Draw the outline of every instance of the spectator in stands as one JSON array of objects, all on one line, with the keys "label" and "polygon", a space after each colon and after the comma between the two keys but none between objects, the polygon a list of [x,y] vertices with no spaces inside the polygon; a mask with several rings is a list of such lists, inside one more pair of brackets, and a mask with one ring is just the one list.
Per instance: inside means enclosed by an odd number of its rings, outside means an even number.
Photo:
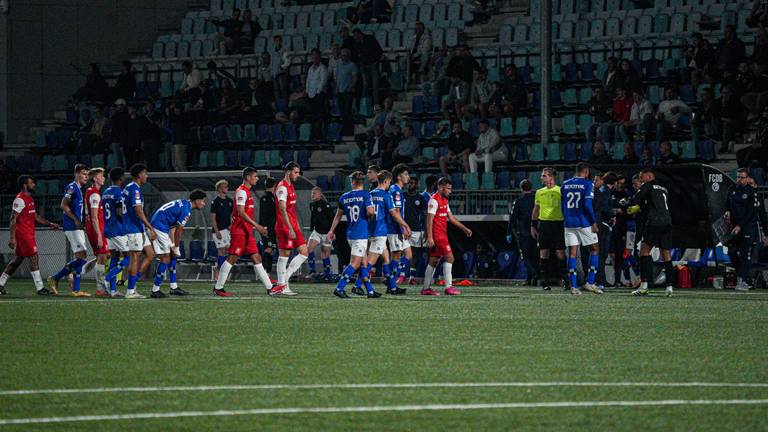
[{"label": "spectator in stands", "polygon": [[289,91],[289,69],[291,63],[288,50],[283,44],[282,35],[275,35],[273,39],[273,46],[271,52],[271,66],[275,93],[275,97],[279,99],[287,99]]},{"label": "spectator in stands", "polygon": [[508,151],[499,134],[495,129],[490,127],[487,119],[481,119],[479,123],[480,134],[477,140],[477,146],[475,151],[469,155],[468,160],[470,167],[470,172],[474,173],[478,171],[478,162],[484,162],[484,172],[493,172],[493,162],[507,160],[508,155]]},{"label": "spectator in stands", "polygon": [[358,54],[355,40],[350,33],[348,26],[342,26],[340,30],[340,35],[341,43],[340,50],[346,49],[350,49],[350,60],[355,63],[356,63],[358,59],[357,56]]},{"label": "spectator in stands", "polygon": [[627,90],[623,87],[618,87],[616,91],[616,96],[613,101],[611,111],[611,124],[601,127],[601,133],[603,144],[614,143],[616,129],[630,121],[631,108],[634,100],[627,94]]},{"label": "spectator in stands", "polygon": [[172,104],[167,110],[168,124],[170,131],[171,141],[173,145],[172,162],[173,170],[177,172],[182,172],[187,170],[186,166],[187,158],[187,147],[189,140],[191,127],[188,115],[184,112],[183,107],[178,104]]},{"label": "spectator in stands", "polygon": [[726,25],[724,29],[723,38],[719,43],[717,57],[717,63],[721,70],[736,70],[739,64],[746,60],[745,44],[736,35],[736,28],[732,25]]},{"label": "spectator in stands", "polygon": [[469,173],[469,155],[475,151],[475,144],[471,135],[462,129],[461,121],[455,120],[452,124],[452,130],[447,142],[447,153],[439,157],[439,162],[440,170],[443,175],[448,175],[448,165],[457,163],[461,164],[465,173]]},{"label": "spectator in stands", "polygon": [[84,100],[103,102],[109,100],[110,90],[108,85],[101,73],[98,65],[94,63],[89,64],[90,70],[86,76],[86,82],[84,86],[77,90],[73,96],[74,103],[78,103]]},{"label": "spectator in stands", "polygon": [[451,53],[445,45],[439,48],[435,48],[430,61],[430,71],[431,83],[424,85],[424,92],[441,98],[449,92],[450,83],[446,76],[447,65],[448,65],[451,59]]},{"label": "spectator in stands", "polygon": [[768,26],[768,2],[761,0],[754,0],[750,13],[745,22],[747,26],[752,27],[759,27],[763,28]]},{"label": "spectator in stands", "polygon": [[732,82],[724,81],[726,85],[730,84],[733,88],[737,99],[743,95],[754,90],[757,84],[757,78],[746,62],[744,62],[739,64],[735,75],[733,78]]},{"label": "spectator in stands", "polygon": [[618,67],[618,59],[615,57],[609,57],[607,60],[607,68],[602,83],[607,95],[615,95],[618,87],[622,85],[624,81],[621,70]]},{"label": "spectator in stands", "polygon": [[192,109],[197,112],[196,118],[198,122],[207,122],[212,120],[210,114],[214,114],[219,107],[220,102],[210,80],[205,79],[199,84],[199,97],[195,102]]},{"label": "spectator in stands", "polygon": [[218,104],[219,118],[223,120],[227,119],[238,110],[241,110],[241,108],[239,96],[231,81],[227,80],[222,80],[222,86],[218,95]]},{"label": "spectator in stands", "polygon": [[451,117],[460,118],[462,117],[462,110],[469,100],[470,92],[470,84],[469,84],[458,77],[453,76],[448,78],[450,83],[448,94],[443,103],[444,116],[446,120],[450,119]]},{"label": "spectator in stands", "polygon": [[349,49],[344,48],[341,52],[341,60],[337,65],[335,73],[335,81],[336,93],[343,124],[343,135],[351,135],[354,133],[353,126],[353,106],[355,95],[355,87],[357,83],[358,75],[358,68],[356,64],[351,61],[351,53]]},{"label": "spectator in stands", "polygon": [[488,118],[488,107],[491,100],[492,90],[491,84],[487,79],[487,73],[484,69],[480,68],[474,71],[474,79],[471,87],[469,103],[462,107],[462,114],[468,119],[473,118],[478,115],[482,119]]},{"label": "spectator in stands", "polygon": [[722,132],[722,136],[716,136],[716,139],[721,140],[720,152],[733,151],[736,140],[736,135],[742,131],[746,114],[744,108],[736,96],[733,86],[729,85],[724,85],[721,91],[721,99],[716,102],[716,111],[720,114],[719,119],[721,121],[719,130]]},{"label": "spectator in stands", "polygon": [[619,135],[625,143],[632,141],[632,136],[635,132],[642,136],[642,141],[649,142],[649,132],[653,130],[654,113],[654,109],[650,101],[646,100],[643,93],[640,89],[633,90],[633,103],[631,108],[629,120],[620,125],[618,129]]},{"label": "spectator in stands", "polygon": [[765,73],[768,66],[768,33],[764,27],[757,30],[755,37],[755,43],[752,56],[750,58],[751,62],[755,65],[755,74],[761,75]]},{"label": "spectator in stands", "polygon": [[358,144],[361,148],[361,162],[364,168],[374,163],[375,164],[390,166],[393,164],[391,160],[382,160],[382,156],[386,154],[391,156],[392,152],[391,143],[390,139],[384,134],[384,127],[381,125],[374,125],[372,134],[367,137],[365,141],[358,141]]},{"label": "spectator in stands", "polygon": [[660,155],[656,163],[657,165],[676,164],[681,162],[679,156],[672,152],[670,142],[667,140],[660,141],[659,150]]},{"label": "spectator in stands", "polygon": [[665,88],[664,99],[659,105],[657,115],[657,133],[656,140],[660,142],[667,138],[670,131],[676,130],[680,118],[683,114],[692,112],[690,107],[681,100],[680,100],[674,87],[669,86]]},{"label": "spectator in stands", "polygon": [[384,107],[378,106],[378,105],[374,107],[374,111],[373,126],[380,125],[384,128],[384,133],[388,136],[392,136],[394,132],[394,126],[399,125],[402,121],[402,115],[394,109],[394,102],[391,96],[384,99]]},{"label": "spectator in stands", "polygon": [[225,69],[218,68],[218,67],[215,61],[209,61],[206,66],[208,70],[207,73],[207,78],[213,83],[215,87],[222,87],[224,81],[228,81],[235,88],[236,79],[234,75],[233,75]]},{"label": "spectator in stands", "polygon": [[145,160],[150,171],[155,171],[160,170],[159,156],[161,152],[157,150],[161,147],[163,136],[162,114],[156,111],[154,103],[148,102],[140,116],[137,111],[135,122],[139,131],[137,142],[137,148],[135,151],[137,161]]},{"label": "spectator in stands", "polygon": [[602,142],[598,140],[593,144],[592,155],[589,159],[589,164],[591,165],[608,164],[612,163],[612,159],[606,152],[605,146]]},{"label": "spectator in stands", "polygon": [[122,69],[112,90],[112,95],[114,99],[123,98],[133,98],[136,88],[136,82],[135,73],[132,69],[132,63],[126,60],[122,62]]},{"label": "spectator in stands", "polygon": [[238,48],[238,53],[243,54],[252,54],[254,51],[254,43],[255,39],[263,29],[257,20],[252,20],[252,11],[249,9],[245,9],[243,13],[243,19],[240,24]]},{"label": "spectator in stands", "polygon": [[519,113],[527,108],[528,104],[528,96],[525,87],[519,78],[517,69],[514,64],[510,64],[505,67],[503,80],[500,86],[501,105],[502,111],[496,110],[498,112],[503,112],[504,115],[510,117],[516,117]]},{"label": "spectator in stands", "polygon": [[316,48],[311,51],[311,63],[307,71],[306,85],[305,85],[308,98],[310,111],[313,119],[312,134],[313,139],[322,137],[322,125],[326,122],[328,115],[328,106],[327,91],[329,74],[328,69],[322,62],[320,51]]},{"label": "spectator in stands", "polygon": [[593,90],[593,95],[587,105],[587,109],[589,113],[593,118],[592,123],[586,132],[586,138],[588,143],[594,143],[599,136],[602,136],[601,128],[610,126],[612,101],[603,87],[595,87]]},{"label": "spectator in stands", "polygon": [[110,148],[103,148],[105,138],[109,132],[107,122],[104,111],[101,107],[94,107],[94,120],[91,128],[89,134],[95,145],[96,153],[108,153]]},{"label": "spectator in stands", "polygon": [[126,160],[126,165],[129,166],[142,160],[141,145],[141,131],[138,113],[135,107],[131,105],[127,105],[126,110],[127,116],[126,129],[124,132],[124,137],[121,143]]},{"label": "spectator in stands", "polygon": [[383,50],[374,36],[369,34],[365,34],[359,29],[353,29],[353,37],[355,41],[355,47],[358,54],[358,60],[359,72],[362,78],[362,97],[367,97],[371,95],[374,104],[379,104],[380,63],[383,55]]},{"label": "spectator in stands", "polygon": [[416,76],[416,82],[421,83],[427,76],[430,64],[430,59],[432,52],[432,38],[431,33],[426,30],[423,22],[417,21],[415,24],[415,32],[409,41],[407,47],[408,57],[408,69],[411,77]]},{"label": "spectator in stands", "polygon": [[412,163],[419,154],[420,144],[418,138],[415,138],[413,128],[408,124],[403,130],[403,138],[399,141],[392,154],[393,164],[406,163]]},{"label": "spectator in stands", "polygon": [[624,152],[624,156],[620,162],[625,165],[636,165],[639,161],[638,157],[635,153],[632,143],[626,140],[623,145]]},{"label": "spectator in stands", "polygon": [[628,59],[623,59],[620,64],[621,72],[620,77],[621,75],[622,82],[621,86],[625,88],[629,92],[633,92],[634,90],[641,89],[642,85],[642,80],[638,72],[632,67],[632,63]]},{"label": "spectator in stands", "polygon": [[334,74],[336,69],[336,66],[340,60],[340,46],[335,42],[330,45],[328,60],[328,68],[329,80],[333,81]]},{"label": "spectator in stands", "polygon": [[273,92],[271,82],[261,81],[258,79],[251,79],[249,82],[249,88],[246,94],[243,110],[251,121],[257,122],[262,119],[271,118],[274,112],[273,99]]},{"label": "spectator in stands", "polygon": [[358,22],[362,24],[377,23],[385,23],[391,21],[392,8],[387,0],[362,0],[359,5],[356,12]]},{"label": "spectator in stands", "polygon": [[638,160],[638,165],[644,167],[650,167],[654,165],[652,150],[647,146],[643,148],[642,155],[639,161]]},{"label": "spectator in stands", "polygon": [[187,97],[190,102],[195,103],[199,98],[201,93],[200,86],[204,78],[202,73],[196,68],[194,64],[189,61],[184,61],[182,64],[183,74],[182,83],[179,89],[179,94]]},{"label": "spectator in stands", "polygon": [[223,20],[211,19],[207,19],[207,21],[219,27],[223,27],[223,32],[216,34],[217,52],[223,54],[234,54],[238,52],[240,37],[241,26],[242,24],[240,20],[241,12],[240,8],[235,8],[230,19]]},{"label": "spectator in stands", "polygon": [[[130,140],[129,133],[131,119],[126,108],[126,101],[121,98],[116,101],[109,120],[111,135],[110,139],[113,149],[121,160],[126,161],[127,152],[126,150]],[[120,165],[128,165],[125,162]]]},{"label": "spectator in stands", "polygon": [[90,137],[90,133],[92,129],[94,121],[91,116],[91,110],[86,108],[80,112],[78,128],[73,135],[73,141],[76,146],[74,151],[77,155],[88,154],[92,153],[93,151],[92,141]]},{"label": "spectator in stands", "polygon": [[701,100],[694,112],[692,123],[692,131],[694,139],[697,142],[703,139],[705,135],[711,137],[715,137],[719,135],[720,125],[721,122],[717,104],[715,103],[713,90],[710,88],[706,88],[701,91]]},{"label": "spectator in stands", "polygon": [[465,83],[468,87],[472,83],[474,71],[480,67],[478,63],[471,53],[467,45],[460,45],[456,54],[450,61],[447,66],[445,74],[447,78],[453,78],[458,79]]},{"label": "spectator in stands", "polygon": [[278,113],[278,118],[277,120],[283,123],[288,123],[299,124],[311,111],[309,99],[304,84],[300,83],[289,96],[288,101],[288,117],[281,113]]},{"label": "spectator in stands", "polygon": [[265,85],[269,87],[271,94],[272,92],[271,98],[274,98],[274,86],[273,81],[275,77],[273,73],[272,62],[271,55],[267,52],[262,52],[256,72],[256,78],[260,85]]},{"label": "spectator in stands", "polygon": [[701,81],[704,73],[708,73],[712,63],[714,55],[708,40],[704,38],[702,34],[697,32],[692,35],[691,45],[686,52],[687,63],[691,74],[690,78],[692,85],[698,85]]}]

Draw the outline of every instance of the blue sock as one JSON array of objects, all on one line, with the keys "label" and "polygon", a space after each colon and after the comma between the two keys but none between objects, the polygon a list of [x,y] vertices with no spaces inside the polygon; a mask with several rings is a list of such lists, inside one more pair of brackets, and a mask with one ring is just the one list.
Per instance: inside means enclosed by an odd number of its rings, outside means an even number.
[{"label": "blue sock", "polygon": [[65,265],[53,278],[57,281],[70,274],[74,272],[77,268],[81,268],[85,263],[85,260],[78,258],[76,258]]},{"label": "blue sock", "polygon": [[177,260],[176,258],[172,258],[169,265],[168,269],[169,273],[169,281],[171,285],[171,289],[176,287],[177,279],[177,274],[176,270]]},{"label": "blue sock", "polygon": [[168,264],[161,262],[158,265],[156,275],[154,279],[154,284],[155,286],[159,286],[161,285],[164,278],[164,276],[168,266]]},{"label": "blue sock", "polygon": [[344,269],[337,285],[336,290],[343,293],[346,286],[352,279],[356,270],[352,265],[347,265]]},{"label": "blue sock", "polygon": [[365,267],[362,267],[360,271],[360,277],[362,278],[364,285],[365,283],[366,290],[368,294],[372,294],[374,291],[374,289],[370,281],[369,277],[369,273],[371,268],[371,264],[369,264]]},{"label": "blue sock", "polygon": [[331,277],[331,262],[330,258],[324,258],[323,261],[324,271],[324,275],[329,277],[330,275]]},{"label": "blue sock", "polygon": [[134,290],[136,286],[138,280],[138,276],[134,276],[130,275],[132,276],[128,276],[128,290]]},{"label": "blue sock", "polygon": [[401,264],[400,275],[402,275],[407,278],[410,276],[410,272],[411,260],[403,256],[401,259]]},{"label": "blue sock", "polygon": [[598,264],[598,255],[592,254],[589,258],[589,269],[587,279],[587,283],[591,284],[595,283],[596,272]]},{"label": "blue sock", "polygon": [[81,265],[74,270],[73,275],[73,292],[78,292],[80,291],[81,279],[82,265]]},{"label": "blue sock", "polygon": [[363,267],[361,266],[359,271],[358,273],[358,277],[355,282],[355,288],[361,288],[363,284],[362,271]]},{"label": "blue sock", "polygon": [[217,256],[217,269],[220,269],[222,264],[223,264],[227,257],[225,256]]},{"label": "blue sock", "polygon": [[384,278],[385,276],[386,285],[389,290],[396,290],[395,281],[392,274],[392,263],[387,263],[382,265],[382,271]]},{"label": "blue sock", "polygon": [[140,278],[141,280],[142,273],[141,271],[138,271],[136,276],[138,281]]},{"label": "blue sock", "polygon": [[110,289],[112,292],[116,291],[117,275],[127,268],[130,263],[130,256],[125,256],[121,261],[115,260],[111,260],[116,263],[115,267],[111,267],[109,271],[105,276],[105,280],[108,280],[110,284]]},{"label": "blue sock", "polygon": [[110,277],[109,275],[111,274],[114,269],[118,267],[119,260],[117,259],[112,258],[110,259],[109,268],[105,276],[105,281],[109,282],[110,290],[112,292],[116,291],[116,281],[115,279]]},{"label": "blue sock", "polygon": [[571,258],[569,257],[567,261],[568,270],[569,274],[570,282],[572,288],[577,288],[577,260],[576,258]]},{"label": "blue sock", "polygon": [[310,273],[314,273],[316,272],[316,268],[315,253],[311,251],[308,255],[308,257],[307,261],[310,272]]}]

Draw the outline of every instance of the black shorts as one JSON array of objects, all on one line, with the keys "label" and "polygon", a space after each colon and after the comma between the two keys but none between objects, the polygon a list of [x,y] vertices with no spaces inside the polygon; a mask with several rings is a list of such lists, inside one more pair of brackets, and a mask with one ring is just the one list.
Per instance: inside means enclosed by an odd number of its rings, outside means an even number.
[{"label": "black shorts", "polygon": [[555,250],[565,250],[564,226],[563,221],[539,221],[538,244],[540,249]]},{"label": "black shorts", "polygon": [[664,226],[645,226],[642,230],[642,237],[641,242],[653,247],[659,247],[657,248],[668,250],[672,248],[670,240],[672,227],[669,225]]}]

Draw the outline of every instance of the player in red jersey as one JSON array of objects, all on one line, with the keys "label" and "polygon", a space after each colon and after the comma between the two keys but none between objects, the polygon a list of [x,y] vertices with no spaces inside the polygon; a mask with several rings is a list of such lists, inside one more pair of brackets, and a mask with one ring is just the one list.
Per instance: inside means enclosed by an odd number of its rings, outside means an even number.
[{"label": "player in red jersey", "polygon": [[[279,255],[277,266],[277,284],[273,289],[271,294],[296,295],[289,287],[288,283],[291,277],[302,265],[308,259],[308,249],[296,216],[296,196],[294,184],[300,175],[300,166],[294,162],[289,162],[284,169],[285,174],[283,180],[279,182],[276,188],[277,210],[275,229],[278,243]],[[288,263],[290,255],[295,248],[299,253]]]},{"label": "player in red jersey", "polygon": [[254,217],[254,202],[251,188],[257,184],[259,177],[255,168],[247,167],[242,172],[243,184],[235,191],[235,208],[232,214],[232,222],[230,226],[230,244],[227,252],[228,258],[221,266],[213,291],[214,295],[222,297],[232,297],[232,293],[225,291],[224,287],[232,267],[242,255],[250,255],[256,276],[264,285],[268,294],[271,294],[272,285],[268,274],[262,264],[262,260],[256,245],[255,236],[253,232],[254,228],[263,236],[267,236],[267,228],[256,223]]},{"label": "player in red jersey", "polygon": [[442,177],[438,182],[438,191],[432,195],[428,205],[425,230],[427,237],[426,244],[429,251],[429,262],[425,272],[424,283],[421,295],[440,295],[430,287],[435,270],[441,258],[444,258],[443,273],[446,288],[444,292],[448,295],[457,295],[462,293],[452,286],[452,266],[454,259],[447,233],[447,225],[448,221],[463,231],[467,237],[472,237],[472,231],[454,217],[450,209],[448,199],[452,191],[452,183],[448,177]]},{"label": "player in red jersey", "polygon": [[92,184],[85,192],[85,202],[87,207],[85,231],[93,252],[96,257],[96,263],[94,268],[97,286],[96,296],[101,297],[111,297],[108,292],[104,290],[105,265],[110,253],[104,233],[104,217],[103,206],[101,200],[101,189],[105,183],[104,168],[92,168],[88,174]]},{"label": "player in red jersey", "polygon": [[31,195],[37,185],[34,178],[27,175],[21,175],[18,180],[20,191],[15,198],[12,205],[12,212],[10,224],[10,239],[8,245],[14,251],[15,259],[10,261],[0,276],[0,295],[6,295],[5,285],[10,277],[18,268],[26,258],[30,260],[30,272],[36,288],[38,295],[45,295],[58,294],[45,288],[39,269],[39,263],[38,250],[35,238],[35,224],[46,225],[54,229],[59,229],[59,225],[50,222],[36,213],[35,203]]}]

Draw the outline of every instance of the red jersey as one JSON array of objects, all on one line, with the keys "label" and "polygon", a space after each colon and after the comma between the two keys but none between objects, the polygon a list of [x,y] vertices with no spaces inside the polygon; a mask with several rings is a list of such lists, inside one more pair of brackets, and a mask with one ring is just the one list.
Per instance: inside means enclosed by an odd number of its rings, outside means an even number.
[{"label": "red jersey", "polygon": [[16,233],[15,233],[17,241],[22,240],[34,240],[35,234],[36,212],[35,203],[31,196],[23,192],[19,192],[15,198],[12,205],[12,211],[17,214],[16,225]]},{"label": "red jersey", "polygon": [[249,216],[254,221],[255,210],[253,197],[250,189],[244,185],[240,185],[235,192],[235,208],[232,213],[232,222],[230,228],[231,232],[236,230],[250,232],[253,228],[251,224],[242,218],[237,210],[237,206],[244,206],[245,214]]},{"label": "red jersey", "polygon": [[294,185],[283,180],[278,183],[276,190],[276,196],[278,204],[276,208],[277,213],[275,230],[288,232],[288,224],[283,220],[283,216],[279,208],[279,202],[281,201],[285,202],[286,208],[286,212],[289,218],[289,222],[295,232],[299,232],[298,222],[296,212],[296,204],[297,200]]},{"label": "red jersey", "polygon": [[442,196],[438,192],[432,195],[428,204],[428,214],[432,214],[434,216],[432,226],[432,237],[435,242],[448,242],[447,229],[447,225],[448,217],[451,212],[448,199]]},{"label": "red jersey", "polygon": [[85,196],[85,200],[88,209],[86,217],[86,229],[92,229],[91,212],[92,209],[98,209],[98,214],[100,231],[103,236],[104,230],[104,214],[100,191],[100,188],[94,185],[86,190]]}]

